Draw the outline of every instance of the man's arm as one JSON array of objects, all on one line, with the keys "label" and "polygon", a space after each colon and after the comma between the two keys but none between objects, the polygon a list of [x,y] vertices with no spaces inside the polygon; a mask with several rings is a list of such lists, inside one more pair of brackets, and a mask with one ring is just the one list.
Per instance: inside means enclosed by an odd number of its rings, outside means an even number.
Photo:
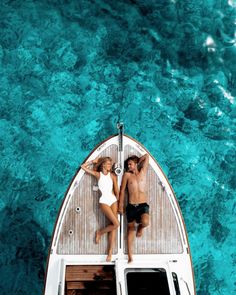
[{"label": "man's arm", "polygon": [[121,214],[125,213],[124,212],[124,203],[125,191],[128,179],[129,173],[126,172],[123,176],[122,179],[122,181],[120,189],[119,201],[118,212]]},{"label": "man's arm", "polygon": [[141,158],[140,156],[139,163],[138,162],[139,166],[141,163],[141,170],[145,173],[147,172],[149,163],[149,156],[150,155],[147,154],[143,155]]}]

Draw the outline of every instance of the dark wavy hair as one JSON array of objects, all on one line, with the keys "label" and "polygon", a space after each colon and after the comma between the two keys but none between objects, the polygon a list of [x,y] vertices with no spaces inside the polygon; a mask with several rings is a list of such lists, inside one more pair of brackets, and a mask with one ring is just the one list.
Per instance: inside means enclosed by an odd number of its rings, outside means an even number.
[{"label": "dark wavy hair", "polygon": [[125,160],[124,165],[125,168],[127,172],[128,169],[128,163],[130,160],[136,163],[137,165],[139,161],[139,157],[135,155],[133,155],[129,157]]},{"label": "dark wavy hair", "polygon": [[104,163],[108,161],[112,162],[112,158],[108,157],[102,157],[98,159],[98,163],[95,164],[93,168],[93,170],[98,171],[98,172],[102,171],[102,167]]}]

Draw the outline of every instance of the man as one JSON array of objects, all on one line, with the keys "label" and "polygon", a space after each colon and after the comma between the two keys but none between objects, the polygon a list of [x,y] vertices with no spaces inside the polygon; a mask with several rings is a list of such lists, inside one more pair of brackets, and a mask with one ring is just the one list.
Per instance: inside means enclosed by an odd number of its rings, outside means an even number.
[{"label": "man", "polygon": [[[126,212],[128,224],[128,262],[132,262],[132,246],[135,236],[135,231],[137,237],[141,237],[144,229],[149,223],[149,205],[147,204],[146,183],[146,176],[148,168],[149,162],[149,157],[147,153],[141,157],[133,156],[129,157],[126,161],[127,165],[127,171],[123,176],[120,190],[119,205],[118,212],[123,214],[124,208],[124,199],[126,186],[128,188],[129,198],[128,204],[126,208]],[[135,225],[135,221],[139,224],[136,232]]]}]

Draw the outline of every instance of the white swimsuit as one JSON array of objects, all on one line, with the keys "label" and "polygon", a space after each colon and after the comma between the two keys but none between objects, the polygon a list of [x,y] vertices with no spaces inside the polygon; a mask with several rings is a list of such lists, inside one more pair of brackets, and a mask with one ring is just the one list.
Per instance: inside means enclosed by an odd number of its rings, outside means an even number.
[{"label": "white swimsuit", "polygon": [[117,201],[117,199],[113,193],[113,181],[110,175],[110,171],[107,175],[104,175],[101,171],[100,173],[100,177],[98,181],[98,187],[102,194],[99,200],[99,203],[108,204],[106,205],[110,206]]}]

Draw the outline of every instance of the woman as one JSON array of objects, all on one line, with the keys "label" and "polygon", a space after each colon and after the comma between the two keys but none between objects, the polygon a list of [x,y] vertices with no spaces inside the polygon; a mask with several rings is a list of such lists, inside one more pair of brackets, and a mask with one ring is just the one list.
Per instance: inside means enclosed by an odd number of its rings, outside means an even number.
[{"label": "woman", "polygon": [[[96,231],[96,235],[95,239],[96,243],[99,243],[100,239],[103,234],[107,233],[109,234],[108,241],[108,255],[106,261],[111,261],[113,247],[115,239],[115,234],[116,230],[119,226],[119,222],[117,216],[117,202],[119,195],[117,180],[117,178],[115,174],[111,172],[112,164],[112,159],[109,157],[104,157],[100,158],[96,158],[94,161],[89,161],[81,165],[81,168],[86,172],[96,177],[98,181],[98,187],[102,194],[99,201],[100,208],[105,215],[109,220],[111,224],[104,228]],[[94,165],[93,169],[89,168],[92,164]]]}]

